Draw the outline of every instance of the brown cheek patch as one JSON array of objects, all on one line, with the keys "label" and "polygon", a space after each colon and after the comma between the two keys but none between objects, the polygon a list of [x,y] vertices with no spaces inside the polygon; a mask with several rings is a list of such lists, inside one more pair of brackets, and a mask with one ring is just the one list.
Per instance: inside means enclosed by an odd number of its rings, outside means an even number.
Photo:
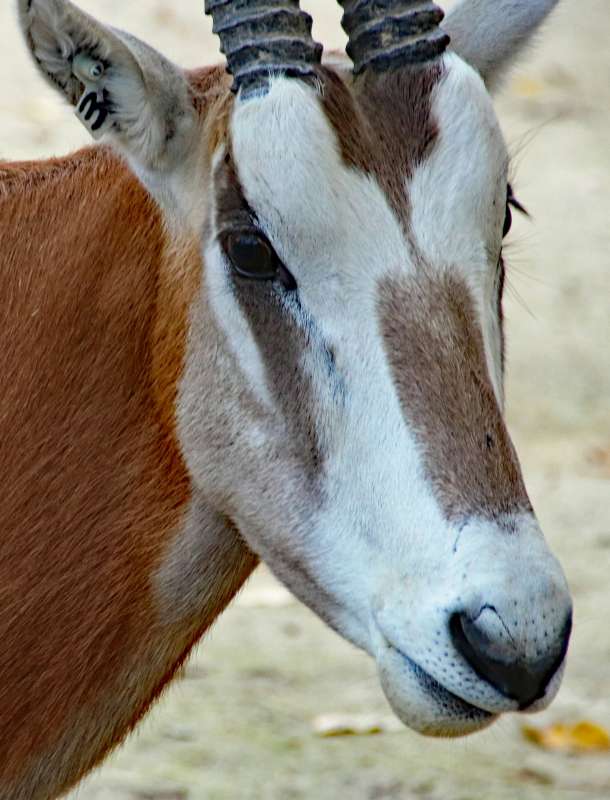
[{"label": "brown cheek patch", "polygon": [[325,113],[336,134],[344,163],[374,176],[384,192],[406,231],[408,227],[410,208],[406,183],[418,165],[427,158],[439,133],[431,111],[432,92],[443,75],[443,66],[435,65],[392,73],[365,75],[350,85],[329,69],[323,70],[324,90],[322,102]]},{"label": "brown cheek patch", "polygon": [[492,517],[505,513],[531,510],[517,458],[499,409],[487,370],[482,337],[477,318],[467,287],[458,279],[448,274],[438,274],[432,279],[421,273],[414,278],[388,278],[380,285],[379,312],[385,345],[405,419],[414,431],[422,451],[426,471],[446,515],[453,520],[477,514]]}]

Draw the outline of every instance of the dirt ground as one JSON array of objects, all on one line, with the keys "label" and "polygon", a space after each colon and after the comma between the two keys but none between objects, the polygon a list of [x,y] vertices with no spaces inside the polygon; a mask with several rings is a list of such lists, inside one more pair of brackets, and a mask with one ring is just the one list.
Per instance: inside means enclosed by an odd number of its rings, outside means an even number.
[{"label": "dirt ground", "polygon": [[[607,0],[564,0],[533,53],[526,58],[498,100],[499,114],[514,156],[514,186],[534,220],[517,220],[507,251],[510,287],[507,304],[509,350],[508,407],[510,425],[542,526],[567,571],[575,599],[575,630],[564,687],[550,710],[527,721],[537,725],[588,719],[610,728],[610,355],[610,8]],[[297,800],[380,800],[385,797],[409,800],[599,800],[610,797],[610,753],[574,756],[540,750],[523,739],[520,718],[507,718],[487,732],[458,742],[429,741],[393,724],[369,659],[339,639],[261,569],[190,660],[182,681],[173,687],[127,743],[72,796],[70,800]],[[0,158],[27,158],[65,152],[87,141],[84,130],[36,75],[27,59],[13,19],[13,2],[0,5]],[[199,0],[172,4],[163,0],[82,0],[81,6],[113,24],[131,30],[186,67],[216,59],[216,46]],[[312,720],[325,712],[372,713],[390,728],[380,735],[326,739],[314,735]],[[302,3],[316,14],[318,36],[327,44],[342,44],[338,8],[328,0]]]}]

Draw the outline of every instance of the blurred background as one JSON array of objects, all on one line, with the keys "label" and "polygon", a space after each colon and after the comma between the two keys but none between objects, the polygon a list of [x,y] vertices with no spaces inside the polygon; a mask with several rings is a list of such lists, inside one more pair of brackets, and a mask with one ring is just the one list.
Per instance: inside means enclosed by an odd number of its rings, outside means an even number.
[{"label": "blurred background", "polygon": [[[610,663],[610,12],[609,0],[563,0],[533,51],[524,58],[496,102],[513,158],[513,187],[532,219],[517,219],[507,247],[508,418],[531,495],[547,537],[566,569],[575,599],[575,628],[565,683],[555,704],[541,716],[505,719],[485,733],[455,742],[425,740],[393,721],[369,659],[339,639],[261,569],[189,661],[182,676],[129,741],[70,798],[85,800],[363,799],[440,800],[601,800],[610,796]],[[63,153],[88,142],[84,129],[36,75],[17,31],[12,1],[0,5],[0,123],[0,159],[29,158]],[[105,21],[135,33],[184,66],[197,66],[219,58],[201,0],[172,3],[161,0],[81,0],[80,5]],[[343,46],[338,5],[328,0],[302,1],[316,19],[315,35],[327,45]],[[583,721],[591,727],[569,728]]]}]

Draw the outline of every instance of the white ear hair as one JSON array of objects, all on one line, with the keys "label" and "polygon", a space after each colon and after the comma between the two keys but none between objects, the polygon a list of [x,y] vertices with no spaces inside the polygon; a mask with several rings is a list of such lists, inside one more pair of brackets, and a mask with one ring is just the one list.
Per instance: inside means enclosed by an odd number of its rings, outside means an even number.
[{"label": "white ear hair", "polygon": [[196,116],[187,82],[182,71],[154,50],[130,35],[103,25],[67,0],[18,0],[20,23],[31,53],[42,74],[76,109],[77,115],[96,139],[104,133],[132,158],[148,170],[162,170],[170,167],[179,156],[186,136],[195,126]]},{"label": "white ear hair", "polygon": [[516,58],[543,21],[556,5],[559,0],[461,0],[456,7],[449,12],[442,26],[451,37],[451,48],[479,72],[489,87],[494,88],[499,84]]}]

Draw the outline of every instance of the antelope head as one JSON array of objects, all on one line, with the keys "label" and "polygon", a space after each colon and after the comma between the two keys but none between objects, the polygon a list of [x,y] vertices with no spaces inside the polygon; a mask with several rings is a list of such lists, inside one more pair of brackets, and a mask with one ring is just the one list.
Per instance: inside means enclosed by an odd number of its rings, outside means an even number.
[{"label": "antelope head", "polygon": [[215,72],[187,74],[129,35],[102,26],[64,0],[21,0],[22,23],[40,68],[74,105],[93,134],[102,133],[122,154],[162,208],[170,239],[191,241],[198,249],[196,288],[190,302],[184,361],[176,387],[175,418],[185,462],[200,501],[236,527],[242,537],[292,591],[334,629],[375,658],[387,700],[408,726],[430,735],[459,735],[482,728],[504,712],[545,708],[559,688],[571,625],[571,603],[566,581],[539,528],[503,417],[503,237],[510,223],[507,151],[488,92],[551,8],[555,0],[463,0],[448,17],[426,0],[344,0],[343,25],[349,36],[348,55],[322,62],[322,49],[311,38],[311,21],[295,0],[206,0],[233,79]]}]

